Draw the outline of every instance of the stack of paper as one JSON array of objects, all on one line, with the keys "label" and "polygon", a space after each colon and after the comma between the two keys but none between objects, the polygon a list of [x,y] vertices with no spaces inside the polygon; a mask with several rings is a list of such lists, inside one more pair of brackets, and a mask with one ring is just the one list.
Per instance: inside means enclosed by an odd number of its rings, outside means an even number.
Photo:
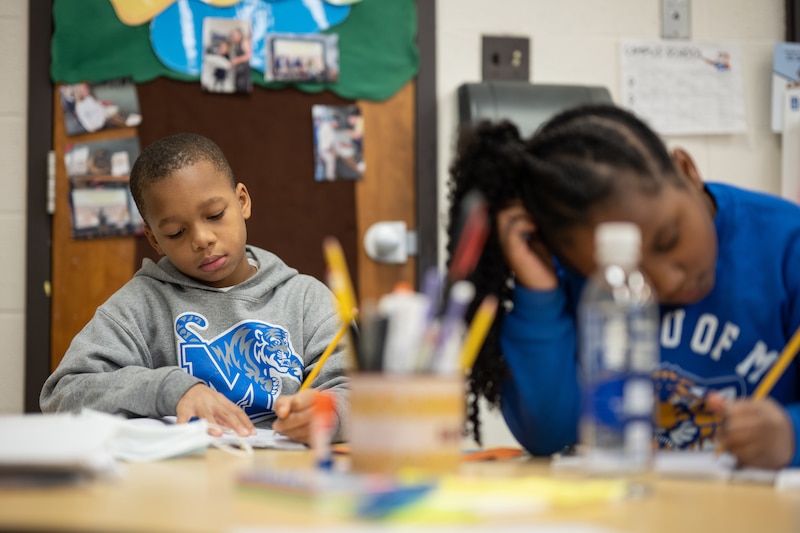
[{"label": "stack of paper", "polygon": [[116,462],[111,451],[110,443],[115,427],[99,419],[70,414],[50,414],[46,415],[0,416],[0,462],[0,483],[8,484],[62,482],[115,471]]}]

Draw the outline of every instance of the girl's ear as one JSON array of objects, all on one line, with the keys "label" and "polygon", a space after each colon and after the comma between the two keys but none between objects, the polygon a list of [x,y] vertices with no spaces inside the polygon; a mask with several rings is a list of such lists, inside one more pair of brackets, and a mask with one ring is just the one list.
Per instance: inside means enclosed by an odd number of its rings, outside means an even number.
[{"label": "girl's ear", "polygon": [[684,150],[680,148],[675,148],[672,152],[672,158],[679,172],[688,179],[689,183],[700,190],[704,190],[704,184],[699,172],[691,156]]}]

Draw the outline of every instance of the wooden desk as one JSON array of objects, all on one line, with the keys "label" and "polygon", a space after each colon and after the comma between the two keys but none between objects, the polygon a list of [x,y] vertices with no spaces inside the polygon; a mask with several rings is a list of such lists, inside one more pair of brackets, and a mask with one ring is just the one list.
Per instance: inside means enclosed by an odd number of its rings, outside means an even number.
[{"label": "wooden desk", "polygon": [[[252,466],[309,467],[312,459],[307,452],[257,451],[253,458],[236,457],[217,450],[209,450],[205,457],[192,457],[147,464],[123,464],[121,478],[95,481],[84,485],[60,488],[0,491],[0,530],[138,532],[221,532],[237,527],[263,527],[265,531],[274,530],[276,525],[294,525],[323,530],[332,525],[331,521],[272,502],[265,496],[236,491],[235,472]],[[656,479],[653,484],[653,494],[643,499],[610,504],[556,509],[532,515],[523,522],[528,526],[563,521],[598,525],[620,531],[652,533],[715,532],[800,532],[800,491],[777,492],[771,486],[702,481]],[[547,461],[526,459],[491,463],[465,463],[461,472],[491,476],[548,475]],[[519,523],[518,519],[498,520],[494,523]]]}]

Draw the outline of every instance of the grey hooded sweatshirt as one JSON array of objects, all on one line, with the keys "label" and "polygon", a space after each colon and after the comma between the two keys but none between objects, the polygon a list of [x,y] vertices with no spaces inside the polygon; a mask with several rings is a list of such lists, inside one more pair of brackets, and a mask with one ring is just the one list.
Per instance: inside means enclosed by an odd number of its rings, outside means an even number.
[{"label": "grey hooded sweatshirt", "polygon": [[[259,268],[251,278],[235,286],[222,289],[211,288],[181,273],[164,257],[157,264],[147,259],[134,277],[99,307],[91,321],[76,335],[59,366],[45,383],[39,399],[42,412],[77,411],[84,407],[131,416],[159,417],[176,414],[177,402],[191,386],[203,382],[242,407],[258,427],[270,427],[275,419],[273,404],[281,394],[295,394],[341,325],[334,296],[324,284],[289,267],[273,254],[254,246],[247,246],[248,259]],[[332,389],[337,395],[337,412],[341,415],[337,439],[343,438],[346,407],[346,369],[351,358],[345,343],[340,343],[312,384],[313,389]]]}]

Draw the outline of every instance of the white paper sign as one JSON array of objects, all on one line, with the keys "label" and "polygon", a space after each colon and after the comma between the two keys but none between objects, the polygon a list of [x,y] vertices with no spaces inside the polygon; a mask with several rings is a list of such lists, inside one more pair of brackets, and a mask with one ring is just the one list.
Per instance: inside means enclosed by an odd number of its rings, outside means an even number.
[{"label": "white paper sign", "polygon": [[782,125],[783,127],[782,142],[782,196],[796,203],[800,203],[800,86],[785,90]]},{"label": "white paper sign", "polygon": [[734,43],[682,42],[651,40],[623,40],[621,48],[622,104],[640,116],[658,132],[664,134],[713,134],[738,133],[746,131],[742,70],[739,47]]},{"label": "white paper sign", "polygon": [[773,131],[777,133],[783,131],[784,107],[786,91],[793,88],[800,88],[800,43],[789,42],[775,43],[772,79],[772,112],[771,123]]}]

